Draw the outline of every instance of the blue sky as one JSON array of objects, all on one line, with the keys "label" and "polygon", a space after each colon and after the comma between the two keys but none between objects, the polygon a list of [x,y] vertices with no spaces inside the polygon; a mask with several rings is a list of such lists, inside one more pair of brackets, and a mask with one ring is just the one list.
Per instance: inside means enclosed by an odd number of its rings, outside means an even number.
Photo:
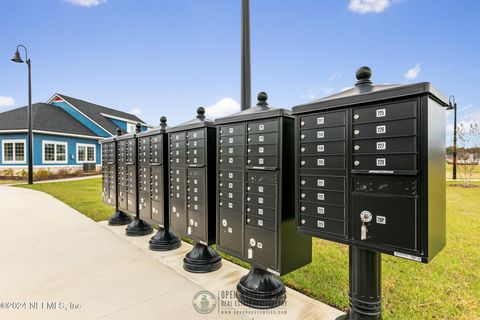
[{"label": "blue sky", "polygon": [[[240,94],[240,0],[26,0],[0,2],[0,112],[27,104],[26,67],[9,61],[19,43],[28,47],[33,69],[33,102],[45,101],[56,92],[137,114],[147,122],[156,126],[161,115],[167,116],[170,126],[192,119],[198,106],[210,107],[211,116],[236,111]],[[373,82],[378,83],[408,83],[430,81],[446,95],[455,94],[459,107],[459,121],[480,121],[480,35],[480,0],[251,0],[252,92],[267,91],[271,106],[288,108],[334,93],[354,84],[356,68],[368,64],[373,70]]]}]

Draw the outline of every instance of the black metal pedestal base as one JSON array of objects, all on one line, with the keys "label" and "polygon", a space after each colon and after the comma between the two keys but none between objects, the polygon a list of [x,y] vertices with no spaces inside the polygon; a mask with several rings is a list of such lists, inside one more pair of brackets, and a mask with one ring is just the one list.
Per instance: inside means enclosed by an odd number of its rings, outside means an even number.
[{"label": "black metal pedestal base", "polygon": [[149,246],[150,250],[157,251],[167,251],[175,249],[181,246],[181,239],[169,230],[163,229],[159,229],[155,236],[151,238],[149,242]]},{"label": "black metal pedestal base", "polygon": [[286,298],[286,290],[282,280],[270,273],[262,269],[252,266],[252,267],[248,274],[242,277],[237,286],[236,296],[240,303],[247,306],[258,309],[268,309],[277,307],[283,304]]},{"label": "black metal pedestal base", "polygon": [[154,231],[151,225],[143,220],[136,217],[135,217],[131,223],[127,226],[126,231],[126,235],[129,236],[142,236],[150,234]]},{"label": "black metal pedestal base", "polygon": [[116,210],[113,215],[109,218],[108,223],[109,225],[114,226],[118,226],[125,225],[129,224],[132,220],[130,216],[122,211],[118,210]]},{"label": "black metal pedestal base", "polygon": [[349,249],[349,308],[348,313],[336,319],[338,320],[382,320],[381,295],[381,257],[380,253],[351,246]]},{"label": "black metal pedestal base", "polygon": [[212,272],[219,269],[221,266],[221,257],[209,246],[204,245],[199,243],[196,243],[192,250],[185,256],[183,266],[185,270],[194,273],[205,273]]}]

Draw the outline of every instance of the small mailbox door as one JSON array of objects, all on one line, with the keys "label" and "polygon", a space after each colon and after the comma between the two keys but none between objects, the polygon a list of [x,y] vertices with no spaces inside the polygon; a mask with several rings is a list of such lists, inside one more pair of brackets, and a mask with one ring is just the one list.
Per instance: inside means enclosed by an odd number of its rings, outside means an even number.
[{"label": "small mailbox door", "polygon": [[[416,198],[365,195],[353,195],[353,208],[352,212],[353,226],[353,239],[370,243],[381,245],[387,244],[395,247],[413,250],[417,250],[417,202]],[[362,223],[360,217],[363,212],[369,212],[372,218],[370,222],[365,223],[367,230],[366,239],[362,241],[361,234]]]}]

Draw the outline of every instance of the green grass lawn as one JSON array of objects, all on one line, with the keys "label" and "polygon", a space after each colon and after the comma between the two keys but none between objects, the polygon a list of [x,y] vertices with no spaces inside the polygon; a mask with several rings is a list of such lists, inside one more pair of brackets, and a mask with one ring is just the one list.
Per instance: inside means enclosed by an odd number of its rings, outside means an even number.
[{"label": "green grass lawn", "polygon": [[[430,264],[426,265],[384,255],[382,260],[383,280],[383,303],[385,319],[480,319],[480,188],[471,188],[451,187],[447,182],[447,246]],[[344,310],[348,309],[348,247],[317,239],[313,239],[313,263],[283,277],[286,284],[320,301]],[[23,185],[21,187],[39,190],[49,193],[88,216],[97,221],[107,219],[113,210],[101,202],[101,179],[90,179],[81,181],[40,184],[31,186]],[[239,264],[236,259],[223,255],[227,259]]]}]

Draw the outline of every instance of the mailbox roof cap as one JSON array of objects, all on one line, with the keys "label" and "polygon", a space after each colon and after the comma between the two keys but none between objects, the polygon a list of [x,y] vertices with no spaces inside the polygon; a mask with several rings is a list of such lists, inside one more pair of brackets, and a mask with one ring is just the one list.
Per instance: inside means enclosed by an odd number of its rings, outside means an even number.
[{"label": "mailbox roof cap", "polygon": [[213,120],[207,119],[206,120],[205,114],[205,110],[202,106],[197,109],[197,114],[196,118],[178,125],[167,128],[167,132],[175,132],[205,127],[214,127],[214,125]]},{"label": "mailbox roof cap", "polygon": [[135,138],[137,135],[137,133],[133,132],[131,133],[127,133],[120,136],[117,136],[116,139],[118,141],[123,140],[127,140]]},{"label": "mailbox roof cap", "polygon": [[370,67],[362,67],[358,69],[356,74],[357,82],[354,87],[348,89],[333,95],[328,96],[308,103],[296,106],[292,108],[294,114],[322,109],[330,109],[355,104],[385,100],[425,94],[429,95],[443,106],[448,106],[448,98],[439,91],[429,82],[425,82],[410,84],[397,84],[373,85],[370,79],[372,73]]},{"label": "mailbox roof cap", "polygon": [[215,119],[215,125],[222,124],[243,121],[255,120],[274,117],[285,116],[291,117],[291,111],[286,109],[278,108],[273,108],[269,107],[267,102],[268,96],[266,92],[260,92],[257,96],[258,101],[257,105],[242,111],[233,114],[225,117]]}]

